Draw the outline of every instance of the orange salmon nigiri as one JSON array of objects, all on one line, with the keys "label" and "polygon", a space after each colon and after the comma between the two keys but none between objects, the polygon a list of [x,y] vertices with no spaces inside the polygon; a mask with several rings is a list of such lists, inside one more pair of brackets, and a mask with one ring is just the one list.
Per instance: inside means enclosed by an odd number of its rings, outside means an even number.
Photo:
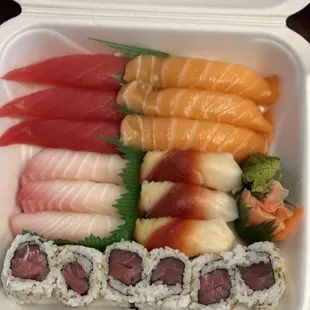
[{"label": "orange salmon nigiri", "polygon": [[188,89],[173,88],[153,90],[151,85],[142,84],[136,81],[124,85],[118,94],[117,103],[125,105],[131,110],[151,116],[178,117],[183,117],[201,120],[208,120],[217,122],[230,124],[241,127],[252,129],[259,132],[268,133],[273,130],[273,125],[265,119],[260,109],[252,100],[246,99],[234,94],[227,94],[215,91],[211,91],[196,89]]},{"label": "orange salmon nigiri", "polygon": [[194,59],[182,57],[160,57],[148,55],[141,55],[127,62],[124,78],[125,81],[130,82],[137,80],[150,84],[155,87],[164,88],[178,87],[179,88],[198,88],[236,94],[254,100],[257,104],[270,105],[274,103],[278,98],[280,85],[278,77],[274,76],[265,79],[250,69],[241,65],[234,64],[218,61],[210,61],[203,59]]},{"label": "orange salmon nigiri", "polygon": [[235,237],[233,233],[222,219],[202,220],[195,220],[167,217],[161,217],[163,218],[149,219],[137,219],[135,227],[134,236],[136,241],[144,246],[149,250],[156,248],[167,247],[177,249],[189,256],[189,257],[196,256],[207,253],[212,253],[217,254],[222,252],[231,250],[234,245]]},{"label": "orange salmon nigiri", "polygon": [[144,151],[177,149],[182,150],[189,150],[218,153],[232,153],[236,161],[240,162],[246,158],[251,154],[260,153],[265,153],[268,149],[268,142],[265,137],[251,130],[213,122],[176,118],[147,117],[136,115],[127,115],[121,123],[121,140],[124,145],[134,147]]}]

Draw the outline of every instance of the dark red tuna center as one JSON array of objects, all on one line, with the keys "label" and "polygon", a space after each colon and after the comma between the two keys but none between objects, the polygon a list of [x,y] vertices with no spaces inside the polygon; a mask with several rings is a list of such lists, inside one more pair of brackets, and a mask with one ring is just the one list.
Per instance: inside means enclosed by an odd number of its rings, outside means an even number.
[{"label": "dark red tuna center", "polygon": [[152,283],[158,281],[162,281],[164,284],[169,285],[175,285],[179,283],[180,285],[183,281],[183,276],[185,265],[180,259],[179,259],[171,257],[167,258],[161,259],[159,263],[152,273],[151,280]]},{"label": "dark red tuna center", "polygon": [[126,285],[134,285],[141,280],[142,272],[142,260],[140,256],[136,253],[124,250],[113,250],[110,255],[109,264],[109,274],[112,278],[121,282]]},{"label": "dark red tuna center", "polygon": [[89,287],[88,280],[88,276],[87,274],[80,264],[76,263],[68,263],[63,267],[63,271],[62,271],[67,284],[70,288],[76,292],[81,295],[85,294],[88,291]]},{"label": "dark red tuna center", "polygon": [[262,290],[270,288],[274,283],[275,285],[275,280],[272,266],[270,262],[269,263],[265,263],[261,262],[263,263],[254,264],[248,267],[241,267],[240,265],[239,269],[243,279],[247,286],[256,291],[258,290]]},{"label": "dark red tuna center", "polygon": [[27,279],[39,281],[43,281],[49,273],[49,269],[47,257],[45,253],[41,251],[39,246],[34,244],[25,244],[14,252],[14,256],[11,262],[11,266],[12,274],[15,277],[23,279]]},{"label": "dark red tuna center", "polygon": [[220,302],[221,300],[225,300],[230,296],[231,284],[228,271],[225,269],[217,269],[212,272],[200,276],[200,289],[198,295],[199,303],[206,305],[214,304]]}]

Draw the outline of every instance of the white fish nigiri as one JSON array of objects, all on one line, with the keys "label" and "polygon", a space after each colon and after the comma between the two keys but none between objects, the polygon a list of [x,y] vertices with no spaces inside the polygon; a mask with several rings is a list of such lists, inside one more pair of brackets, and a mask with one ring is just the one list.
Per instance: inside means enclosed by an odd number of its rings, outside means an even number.
[{"label": "white fish nigiri", "polygon": [[238,212],[236,200],[227,193],[216,191],[197,185],[181,183],[166,182],[159,182],[143,183],[138,208],[140,214],[149,218],[167,217],[167,216],[192,219],[205,220],[220,218],[227,222],[235,221],[238,217]]},{"label": "white fish nigiri", "polygon": [[109,237],[112,231],[116,230],[118,226],[124,222],[119,217],[115,216],[108,216],[100,214],[90,214],[70,212],[51,212],[47,211],[43,212],[28,214],[21,213],[12,216],[10,220],[11,228],[14,235],[21,234],[23,229],[36,233],[50,240],[59,239],[65,239],[73,241],[78,241],[90,236],[92,234],[101,238]]},{"label": "white fish nigiri", "polygon": [[119,175],[126,166],[126,161],[118,155],[101,154],[89,152],[82,152],[59,149],[44,149],[30,160],[25,169],[21,178],[21,183],[26,184],[32,182],[57,179],[76,180],[84,180],[107,183],[117,184],[121,184],[121,178]]},{"label": "white fish nigiri", "polygon": [[119,185],[104,183],[98,183],[87,181],[77,181],[55,180],[56,181],[34,182],[30,183],[22,187],[18,194],[18,201],[24,212],[25,213],[33,213],[46,211],[78,212],[83,213],[95,213],[109,215],[116,215],[117,211],[113,206],[125,191],[124,187]]},{"label": "white fish nigiri", "polygon": [[174,149],[167,151],[149,151],[144,157],[143,164],[141,165],[140,176],[141,182],[146,181],[154,181],[158,182],[167,181],[178,183],[186,183],[200,185],[213,189],[225,192],[234,191],[240,189],[242,185],[242,171],[230,152],[221,154],[217,153],[209,153],[186,150],[187,151]]}]

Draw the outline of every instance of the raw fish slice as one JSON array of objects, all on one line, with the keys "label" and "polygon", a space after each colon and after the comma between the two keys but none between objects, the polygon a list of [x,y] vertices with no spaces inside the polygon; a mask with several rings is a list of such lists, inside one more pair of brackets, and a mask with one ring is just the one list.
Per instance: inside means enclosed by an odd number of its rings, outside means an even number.
[{"label": "raw fish slice", "polygon": [[117,201],[125,191],[123,187],[113,184],[78,181],[73,181],[58,180],[54,181],[38,182],[30,183],[20,189],[18,196],[19,205],[22,207],[24,213],[33,213],[45,211],[77,212],[84,213],[95,213],[109,215],[116,215],[117,211],[113,206],[115,205]]},{"label": "raw fish slice", "polygon": [[194,59],[182,57],[163,57],[147,55],[141,55],[128,62],[124,77],[124,81],[131,82],[136,80],[161,88],[171,88],[175,87],[182,88],[199,88],[207,90],[211,90],[234,94],[254,100],[257,104],[270,105],[274,103],[278,98],[280,85],[278,77],[274,76],[265,79],[250,69],[240,65],[217,61],[209,61],[205,59]]},{"label": "raw fish slice", "polygon": [[142,84],[136,81],[123,85],[116,99],[118,104],[126,105],[130,110],[150,116],[175,117],[183,117],[200,120],[206,120],[235,125],[235,126],[248,128],[259,132],[270,133],[273,129],[273,125],[265,119],[259,107],[251,100],[232,94],[227,94],[219,92],[194,89],[186,89],[174,88],[155,90],[149,85]]},{"label": "raw fish slice", "polygon": [[154,151],[148,152],[144,157],[140,172],[140,181],[167,181],[179,183],[187,183],[201,185],[224,192],[235,191],[242,187],[242,171],[239,166],[233,158],[232,154],[228,153],[221,154],[198,152],[189,150],[185,151],[177,150],[174,149],[169,151]]},{"label": "raw fish slice", "polygon": [[28,66],[16,69],[7,73],[2,79],[29,83],[64,86],[74,86],[105,90],[115,90],[119,89],[120,85],[113,75],[123,75],[128,58],[116,57],[112,55],[70,55],[53,58]]},{"label": "raw fish slice", "polygon": [[234,245],[235,240],[235,236],[224,221],[220,219],[215,219],[206,221],[164,217],[166,218],[148,219],[138,219],[136,222],[134,236],[137,242],[143,245],[149,250],[156,248],[167,247],[180,250],[182,252],[191,257],[206,253],[213,253],[217,254],[226,251],[230,251]]},{"label": "raw fish slice", "polygon": [[90,236],[92,234],[97,237],[104,238],[110,236],[111,232],[117,229],[117,227],[123,223],[118,216],[108,216],[100,214],[90,214],[71,212],[50,212],[46,211],[37,213],[27,214],[24,213],[13,215],[10,220],[11,228],[14,235],[21,234],[23,229],[36,233],[50,240],[59,239],[67,239],[73,241],[78,241]]},{"label": "raw fish slice", "polygon": [[107,122],[91,122],[81,121],[59,120],[33,120],[20,123],[8,129],[0,138],[0,146],[5,146],[13,144],[30,144],[53,148],[61,148],[93,152],[114,154],[118,153],[115,147],[111,144],[99,138],[97,135],[102,135],[108,137],[119,136],[119,126],[117,123]]},{"label": "raw fish slice", "polygon": [[70,180],[79,180],[118,184],[122,183],[121,177],[119,175],[126,166],[126,161],[118,155],[112,155],[87,152],[79,152],[60,149],[44,149],[29,161],[25,169],[21,178],[21,183],[25,185],[30,182],[42,181],[59,179]]},{"label": "raw fish slice", "polygon": [[39,91],[29,95],[15,99],[0,108],[0,117],[33,117],[51,119],[86,120],[96,121],[103,120],[114,121],[118,122],[123,119],[123,115],[117,108],[113,107],[115,103],[117,92],[113,91],[104,91],[80,88],[57,87]]},{"label": "raw fish slice", "polygon": [[233,125],[215,123],[215,122],[175,118],[148,117],[136,115],[127,115],[121,123],[121,139],[124,145],[142,149],[143,151],[160,150],[168,150],[172,149],[189,150],[218,153],[232,153],[236,162],[241,162],[251,154],[260,153],[266,153],[268,149],[268,142],[265,137],[251,130],[232,126]]},{"label": "raw fish slice", "polygon": [[166,216],[192,219],[205,220],[219,218],[227,222],[235,221],[238,217],[238,211],[236,201],[229,194],[217,191],[210,190],[201,186],[181,183],[163,182],[142,183],[142,189],[140,199],[138,204],[138,208],[140,215],[150,218],[167,217]]}]

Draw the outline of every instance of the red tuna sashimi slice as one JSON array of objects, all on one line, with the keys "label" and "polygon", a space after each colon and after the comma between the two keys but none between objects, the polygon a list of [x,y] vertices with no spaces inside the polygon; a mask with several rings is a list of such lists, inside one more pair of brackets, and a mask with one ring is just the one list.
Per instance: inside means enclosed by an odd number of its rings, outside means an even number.
[{"label": "red tuna sashimi slice", "polygon": [[78,181],[56,180],[54,181],[36,182],[30,183],[22,187],[18,194],[18,201],[24,212],[25,213],[34,213],[44,211],[78,212],[83,213],[93,213],[109,215],[116,215],[117,211],[114,206],[121,197],[125,190],[123,187],[113,184]]},{"label": "red tuna sashimi slice", "polygon": [[113,104],[115,104],[117,93],[116,91],[106,91],[87,89],[83,88],[57,87],[39,91],[29,95],[18,98],[8,103],[0,108],[0,117],[31,117],[51,119],[87,120],[96,121],[103,120],[120,122],[124,117],[120,110],[114,107]]},{"label": "red tuna sashimi slice", "polygon": [[73,241],[78,241],[90,236],[92,234],[101,238],[107,238],[117,227],[123,223],[118,216],[108,216],[100,214],[90,214],[70,212],[46,212],[42,212],[29,214],[24,214],[24,213],[13,215],[10,220],[11,228],[14,235],[21,234],[23,229],[37,233],[50,240],[57,239],[67,239]]},{"label": "red tuna sashimi slice", "polygon": [[78,180],[91,181],[105,183],[122,184],[122,179],[119,175],[126,166],[126,162],[122,157],[118,155],[102,154],[90,152],[81,152],[59,149],[51,149],[47,148],[42,150],[29,161],[25,169],[21,178],[21,183],[24,185],[33,182],[59,179],[68,180]]},{"label": "red tuna sashimi slice", "polygon": [[73,86],[107,90],[115,90],[120,88],[120,84],[112,75],[123,75],[128,58],[116,57],[112,55],[70,55],[50,59],[28,66],[17,69],[9,72],[2,79],[30,83],[65,86]]},{"label": "red tuna sashimi slice", "polygon": [[81,121],[59,120],[34,120],[20,123],[8,129],[0,138],[0,146],[5,146],[13,144],[27,144],[38,145],[46,147],[67,149],[103,153],[109,153],[113,154],[118,153],[115,147],[111,144],[99,138],[97,135],[101,135],[109,137],[118,136],[119,134],[119,126],[117,123],[107,122],[93,122]]}]

